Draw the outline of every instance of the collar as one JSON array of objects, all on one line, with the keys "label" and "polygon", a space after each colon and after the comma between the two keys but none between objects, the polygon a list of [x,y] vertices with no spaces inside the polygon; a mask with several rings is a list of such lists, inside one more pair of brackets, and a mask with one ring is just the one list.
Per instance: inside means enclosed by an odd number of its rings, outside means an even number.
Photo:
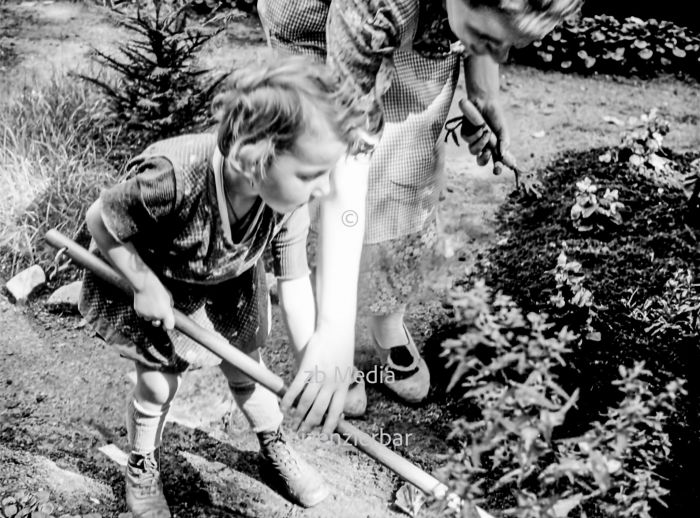
[{"label": "collar", "polygon": [[225,194],[223,173],[224,169],[224,157],[216,146],[212,159],[212,167],[214,172],[216,196],[221,221],[225,237],[232,242],[231,226],[229,218]]}]

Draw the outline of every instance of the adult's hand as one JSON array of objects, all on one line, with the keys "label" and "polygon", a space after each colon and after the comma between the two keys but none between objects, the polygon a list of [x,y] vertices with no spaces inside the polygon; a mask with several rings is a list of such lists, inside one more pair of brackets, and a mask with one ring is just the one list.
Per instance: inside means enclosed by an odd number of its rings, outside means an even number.
[{"label": "adult's hand", "polygon": [[353,355],[354,351],[354,336],[343,339],[338,344],[338,336],[319,327],[305,348],[298,372],[281,402],[281,410],[286,413],[294,406],[294,402],[298,401],[292,414],[292,429],[304,433],[323,423],[323,433],[329,435],[334,432],[343,410],[349,385],[352,380]]},{"label": "adult's hand", "polygon": [[[506,153],[510,144],[510,137],[499,95],[500,84],[499,65],[490,55],[469,55],[464,61],[465,80],[468,97],[475,106],[485,121],[486,126],[480,131],[473,135],[461,135],[469,144],[470,150],[477,158],[477,163],[483,166],[492,158],[493,150],[497,150],[497,156],[494,162],[494,174],[500,174],[504,168],[499,159]],[[490,143],[492,149],[488,149]]]},{"label": "adult's hand", "polygon": [[[480,126],[478,130],[474,132],[472,127],[468,125],[463,125],[461,130],[462,138],[468,143],[470,152],[477,157],[477,163],[481,166],[485,166],[491,159],[495,160],[493,172],[496,176],[503,171],[504,165],[500,159],[507,151],[510,145],[510,136],[502,105],[497,98],[487,100],[471,99],[472,104],[476,107],[484,121]],[[463,104],[459,104],[465,116],[469,119]],[[496,150],[496,156],[494,156],[493,150]]]}]

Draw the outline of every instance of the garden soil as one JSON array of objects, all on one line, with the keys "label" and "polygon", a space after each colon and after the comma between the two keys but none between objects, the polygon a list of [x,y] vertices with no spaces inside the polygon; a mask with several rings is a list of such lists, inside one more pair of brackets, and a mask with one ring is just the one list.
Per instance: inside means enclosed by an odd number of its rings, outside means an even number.
[{"label": "garden soil", "polygon": [[[16,306],[0,298],[0,497],[23,496],[22,491],[51,503],[47,515],[118,516],[125,511],[119,452],[126,448],[123,406],[133,380],[133,366],[103,345],[76,315],[55,315],[43,309],[44,292],[27,306]],[[256,470],[257,443],[228,395],[223,377],[215,369],[188,373],[165,433],[162,460],[165,491],[176,516],[385,518],[401,515],[392,503],[400,483],[392,473],[349,446],[326,443],[316,436],[291,439],[304,456],[324,474],[333,495],[318,507],[307,511],[292,505],[267,486]],[[621,130],[619,123],[658,106],[673,128],[664,143],[677,152],[700,148],[698,86],[667,78],[645,81],[600,77],[584,78],[509,66],[503,68],[503,97],[511,128],[513,153],[524,170],[544,167],[557,152],[616,144]],[[90,47],[110,50],[124,35],[114,14],[100,5],[57,2],[6,2],[0,5],[0,88],[4,91],[33,86],[51,75],[92,68],[89,58]],[[478,168],[465,147],[449,142],[446,147],[446,187],[441,208],[443,226],[455,253],[452,261],[430,280],[436,290],[421,292],[409,309],[408,324],[420,346],[432,340],[430,332],[442,317],[439,288],[464,273],[476,255],[498,239],[492,216],[513,186],[513,176],[494,177],[488,168]],[[430,472],[438,467],[455,405],[437,388],[424,404],[412,408],[396,402],[378,384],[368,384],[368,414],[355,424],[369,433],[383,433],[392,439],[394,449]],[[255,18],[240,15],[204,50],[202,64],[224,72],[265,52],[265,40]],[[273,332],[266,353],[266,365],[288,381],[293,375],[278,308],[274,308]],[[362,320],[358,320],[357,366],[371,373],[377,363]]]}]

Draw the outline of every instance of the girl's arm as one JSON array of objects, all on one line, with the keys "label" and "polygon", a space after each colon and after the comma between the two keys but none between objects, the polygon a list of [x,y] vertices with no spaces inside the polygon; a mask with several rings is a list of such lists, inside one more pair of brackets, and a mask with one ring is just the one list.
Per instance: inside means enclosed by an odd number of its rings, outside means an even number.
[{"label": "girl's arm", "polygon": [[309,342],[314,332],[316,318],[314,298],[309,275],[293,279],[277,279],[279,304],[282,311],[282,317],[290,339],[297,364],[302,360],[305,348]]},{"label": "girl's arm", "polygon": [[172,300],[170,294],[152,270],[143,261],[132,243],[117,241],[106,227],[102,215],[102,205],[99,199],[88,209],[86,216],[87,226],[99,249],[118,271],[128,280],[134,291],[134,310],[145,319],[155,323],[160,321],[165,329],[174,329],[174,316],[172,308]]}]

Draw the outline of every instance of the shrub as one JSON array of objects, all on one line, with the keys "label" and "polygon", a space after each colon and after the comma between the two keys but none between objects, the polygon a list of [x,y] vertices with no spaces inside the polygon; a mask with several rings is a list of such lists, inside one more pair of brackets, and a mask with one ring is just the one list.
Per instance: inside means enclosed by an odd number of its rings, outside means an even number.
[{"label": "shrub", "polygon": [[568,20],[542,39],[512,53],[512,58],[514,62],[546,69],[575,72],[583,74],[600,73],[630,76],[652,77],[664,73],[700,79],[700,36],[687,29],[666,21],[651,19],[645,21],[634,17],[629,17],[621,21],[611,16],[599,15]]},{"label": "shrub", "polygon": [[195,64],[196,55],[203,46],[223,28],[211,29],[204,25],[193,25],[188,22],[188,4],[155,0],[143,9],[138,4],[134,14],[122,15],[120,22],[134,37],[119,47],[122,56],[121,60],[94,49],[96,62],[116,72],[116,80],[109,80],[87,75],[80,76],[103,90],[109,100],[110,117],[114,125],[125,127],[131,143],[141,140],[150,141],[182,133],[190,129],[198,128],[209,123],[209,103],[213,92],[225,76],[210,77],[207,71],[199,68]]},{"label": "shrub", "polygon": [[[637,131],[637,137],[624,136],[620,147],[565,153],[556,158],[540,175],[545,188],[540,199],[512,196],[498,213],[499,228],[509,236],[490,251],[489,260],[480,273],[496,289],[509,293],[524,312],[546,312],[557,327],[564,326],[580,336],[568,358],[567,384],[580,388],[580,400],[559,433],[577,437],[586,435],[585,424],[593,421],[607,408],[617,405],[609,384],[619,377],[618,367],[644,359],[646,367],[655,377],[645,380],[653,394],[661,395],[676,378],[692,380],[700,363],[700,335],[697,328],[699,291],[697,281],[700,270],[700,257],[697,252],[700,236],[688,208],[688,194],[669,178],[689,175],[698,153],[679,155],[664,147],[652,136],[652,146],[646,146],[657,122],[647,116],[645,126]],[[688,397],[676,400],[678,412],[675,419],[667,425],[671,445],[670,462],[658,464],[652,470],[669,478],[669,511],[655,510],[654,516],[677,516],[696,505],[697,496],[691,484],[695,466],[689,458],[700,438],[700,392],[692,381],[688,386]],[[617,190],[625,206],[622,223],[605,232],[594,230],[582,234],[571,223],[571,204],[561,200],[574,200],[579,190],[576,184],[587,177],[596,184]],[[556,264],[563,248],[567,263],[579,263],[581,267],[571,272],[585,277],[585,289],[590,291],[594,300],[589,322],[572,310],[560,311],[552,291],[552,265]],[[664,159],[663,171],[649,164],[653,155]],[[588,325],[595,329],[594,336],[586,332]],[[634,154],[642,159],[629,161]],[[563,290],[567,282],[558,282]]]},{"label": "shrub", "polygon": [[[452,292],[448,301],[454,319],[464,331],[442,343],[450,362],[456,364],[451,384],[471,405],[478,417],[459,417],[454,421],[450,438],[460,445],[452,450],[442,475],[457,495],[468,502],[467,507],[482,502],[488,510],[500,506],[502,515],[526,518],[562,518],[589,514],[610,517],[648,517],[653,501],[660,501],[668,492],[661,486],[658,466],[667,455],[670,447],[664,428],[683,389],[676,379],[655,394],[645,380],[652,375],[639,363],[630,368],[620,367],[618,380],[612,383],[622,391],[622,398],[606,410],[602,408],[604,419],[584,424],[585,433],[563,438],[560,429],[568,413],[577,402],[579,392],[561,385],[558,374],[566,372],[565,365],[578,338],[566,328],[554,328],[545,315],[530,313],[525,315],[510,298],[498,293],[494,296],[482,281],[478,281],[470,288],[459,287]],[[442,504],[435,505],[444,513],[458,514]],[[460,516],[478,516],[467,511]]]},{"label": "shrub", "polygon": [[26,85],[10,95],[4,102],[0,114],[0,135],[2,139],[0,150],[0,186],[4,194],[0,203],[0,247],[3,252],[0,267],[3,274],[10,275],[34,262],[40,261],[45,267],[56,252],[42,243],[45,230],[55,227],[71,236],[76,235],[81,227],[88,200],[96,198],[100,188],[117,177],[117,173],[108,163],[119,134],[116,129],[108,130],[99,123],[106,108],[104,99],[91,86],[64,75],[56,75],[45,83]]}]

